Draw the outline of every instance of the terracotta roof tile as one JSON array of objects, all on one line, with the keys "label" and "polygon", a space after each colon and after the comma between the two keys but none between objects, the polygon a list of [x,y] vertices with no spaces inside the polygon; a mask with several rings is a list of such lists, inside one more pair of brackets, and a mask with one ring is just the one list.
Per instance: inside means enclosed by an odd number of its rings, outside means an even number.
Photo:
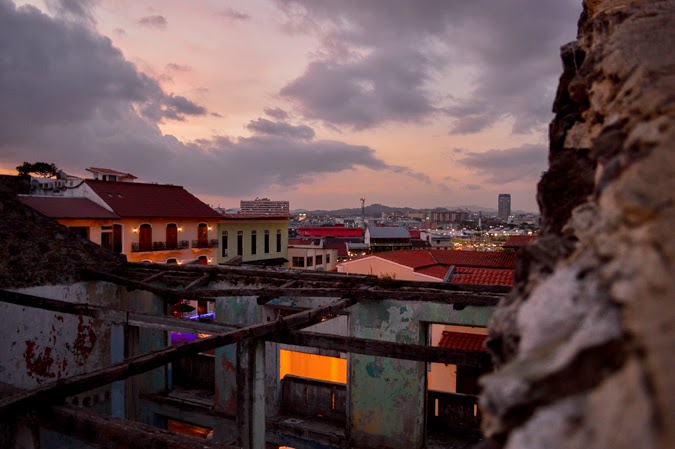
[{"label": "terracotta roof tile", "polygon": [[501,245],[505,248],[518,248],[526,246],[531,242],[536,239],[536,236],[528,235],[514,235],[516,236],[511,236]]},{"label": "terracotta roof tile", "polygon": [[27,205],[48,217],[56,219],[104,219],[115,220],[120,218],[117,214],[113,213],[90,200],[86,198],[42,197],[41,196],[19,196],[18,198],[22,203]]},{"label": "terracotta roof tile", "polygon": [[487,336],[485,335],[466,333],[459,332],[443,331],[443,334],[439,343],[438,347],[457,349],[472,351],[485,351],[483,344]]},{"label": "terracotta roof tile", "polygon": [[439,250],[431,250],[430,252],[439,264],[483,268],[490,268],[515,269],[515,253],[511,252],[491,252],[469,251]]},{"label": "terracotta roof tile", "polygon": [[437,262],[432,255],[430,251],[418,250],[402,250],[398,251],[394,251],[378,253],[374,256],[416,269],[427,266],[437,264]]},{"label": "terracotta roof tile", "polygon": [[423,267],[415,270],[415,272],[426,275],[435,277],[443,280],[448,272],[449,268],[448,266],[438,265],[432,265],[434,266]]},{"label": "terracotta roof tile", "polygon": [[272,220],[289,219],[291,215],[285,214],[222,214],[221,218],[225,220]]},{"label": "terracotta roof tile", "polygon": [[113,209],[120,217],[167,218],[187,218],[220,219],[221,215],[216,212],[181,186],[170,185],[90,180],[86,180],[87,185]]},{"label": "terracotta roof tile", "polygon": [[513,270],[503,269],[468,268],[468,267],[456,267],[453,273],[455,275],[450,279],[450,283],[471,284],[513,286]]}]

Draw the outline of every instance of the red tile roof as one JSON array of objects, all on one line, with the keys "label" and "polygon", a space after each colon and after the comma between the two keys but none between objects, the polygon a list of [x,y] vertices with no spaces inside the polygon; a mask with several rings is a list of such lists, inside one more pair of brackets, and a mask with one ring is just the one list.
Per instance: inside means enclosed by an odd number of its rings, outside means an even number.
[{"label": "red tile roof", "polygon": [[439,343],[438,347],[457,349],[475,351],[485,351],[483,344],[487,336],[485,335],[465,333],[459,332],[443,331],[443,334]]},{"label": "red tile roof", "polygon": [[378,253],[374,255],[374,256],[416,269],[427,266],[434,265],[438,263],[431,253],[431,251],[419,250],[401,250],[397,251],[393,251]]},{"label": "red tile roof", "polygon": [[501,269],[470,268],[464,267],[456,267],[453,273],[453,277],[450,279],[450,283],[470,284],[491,285],[513,286],[513,270]]},{"label": "red tile roof", "polygon": [[86,198],[41,197],[39,196],[17,196],[20,201],[48,217],[56,219],[103,219],[116,220],[120,218],[117,214],[113,213],[90,200]]},{"label": "red tile roof", "polygon": [[134,217],[145,218],[181,218],[220,219],[221,215],[180,186],[170,185],[90,180],[86,180],[87,185],[100,197],[122,218]]},{"label": "red tile roof", "polygon": [[467,251],[443,250],[403,250],[379,253],[375,256],[416,269],[426,266],[434,265],[438,264],[450,266],[450,265],[481,268],[490,268],[513,269],[515,266],[515,254],[512,252],[489,252]]},{"label": "red tile roof", "polygon": [[532,241],[536,238],[536,236],[528,235],[514,235],[516,236],[511,236],[501,245],[505,248],[518,248],[526,246]]},{"label": "red tile roof", "polygon": [[440,279],[444,279],[449,269],[449,266],[437,265],[432,266],[424,267],[414,270],[415,272],[426,275],[435,277]]},{"label": "red tile roof", "polygon": [[453,250],[431,250],[430,252],[439,264],[481,268],[490,268],[515,269],[515,253],[510,252],[455,251]]},{"label": "red tile roof", "polygon": [[91,167],[84,169],[92,173],[97,173],[109,175],[114,175],[120,178],[129,179],[137,179],[137,177],[129,173],[121,172],[116,170],[104,168]]}]

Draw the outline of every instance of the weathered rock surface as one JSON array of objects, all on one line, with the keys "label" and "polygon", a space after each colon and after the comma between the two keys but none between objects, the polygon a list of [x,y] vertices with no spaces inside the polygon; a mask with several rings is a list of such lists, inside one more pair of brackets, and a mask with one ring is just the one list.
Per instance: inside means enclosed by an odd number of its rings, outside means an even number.
[{"label": "weathered rock surface", "polygon": [[484,415],[483,428],[490,445],[508,448],[675,448],[675,302],[675,66],[675,0],[651,1],[585,0],[577,41],[562,47],[563,72],[554,106],[555,118],[550,127],[549,169],[537,188],[543,223],[541,238],[520,254],[513,293],[500,307],[491,324],[488,344],[499,370],[485,378],[481,404]]},{"label": "weathered rock surface", "polygon": [[123,267],[126,262],[125,256],[108,251],[93,243],[82,239],[66,227],[16,200],[16,193],[21,191],[21,181],[18,177],[0,176],[0,288],[19,288],[49,284],[67,284],[80,280],[80,269],[85,268],[113,272]]}]

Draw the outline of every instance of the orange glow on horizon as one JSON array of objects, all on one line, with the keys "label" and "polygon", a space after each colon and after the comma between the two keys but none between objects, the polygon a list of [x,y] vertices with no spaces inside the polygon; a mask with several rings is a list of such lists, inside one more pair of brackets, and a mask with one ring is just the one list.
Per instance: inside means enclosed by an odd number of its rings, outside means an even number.
[{"label": "orange glow on horizon", "polygon": [[339,358],[304,353],[286,350],[280,350],[280,380],[287,374],[295,375],[314,379],[341,383],[346,384],[347,372],[347,360]]}]

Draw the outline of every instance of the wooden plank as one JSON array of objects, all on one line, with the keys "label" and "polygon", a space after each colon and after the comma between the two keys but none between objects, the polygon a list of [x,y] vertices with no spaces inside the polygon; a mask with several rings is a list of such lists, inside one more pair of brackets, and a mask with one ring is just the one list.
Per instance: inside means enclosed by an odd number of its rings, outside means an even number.
[{"label": "wooden plank", "polygon": [[75,376],[42,386],[29,392],[19,394],[7,399],[0,400],[0,416],[7,416],[29,409],[50,404],[69,396],[77,394],[159,367],[179,358],[199,353],[248,339],[265,337],[274,333],[297,329],[315,324],[326,318],[331,318],[335,313],[356,303],[354,299],[343,299],[329,305],[305,311],[269,322],[257,324],[233,331],[177,346],[173,346],[148,354],[137,356],[120,363],[84,374]]},{"label": "wooden plank", "polygon": [[185,291],[200,287],[206,286],[210,281],[212,277],[212,275],[207,273],[208,274],[205,274],[201,277],[192,282],[185,287]]},{"label": "wooden plank", "polygon": [[[15,292],[0,290],[0,301],[26,307],[37,308],[67,314],[88,316],[116,324],[123,324],[148,328],[152,328],[169,331],[176,331],[180,330],[189,332],[222,333],[230,330],[242,328],[242,325],[217,322],[198,322],[174,317],[138,312],[130,312],[99,306],[94,306],[51,299]],[[195,326],[196,322],[200,326]]]},{"label": "wooden plank", "polygon": [[292,331],[271,336],[267,339],[275,342],[332,350],[341,352],[362,354],[422,362],[443,363],[467,366],[484,367],[491,366],[490,357],[488,353],[481,351],[469,351],[456,349],[397,343],[368,339],[330,335],[304,331]]},{"label": "wooden plank", "polygon": [[177,449],[236,449],[236,447],[228,444],[215,442],[201,438],[178,434],[145,424],[104,415],[85,409],[68,406],[55,406],[37,414],[37,418],[40,425],[58,432],[63,433],[94,444],[98,447],[114,449],[122,447],[132,449],[164,449],[168,448]]},{"label": "wooden plank", "polygon": [[185,265],[172,265],[168,267],[163,264],[137,263],[128,263],[127,266],[132,269],[148,269],[203,273],[214,273],[221,275],[253,277],[266,284],[272,279],[305,281],[315,283],[335,284],[335,288],[356,287],[363,285],[377,286],[390,289],[407,287],[420,288],[430,288],[436,290],[505,293],[510,292],[511,287],[496,285],[455,284],[440,282],[426,282],[379,278],[373,275],[365,275],[314,271],[283,268],[262,267]]},{"label": "wooden plank", "polygon": [[162,278],[165,274],[165,272],[161,271],[159,272],[154,274],[142,280],[142,282],[147,283],[151,283]]},{"label": "wooden plank", "polygon": [[[281,343],[332,350],[426,362],[443,363],[471,366],[485,366],[490,360],[486,353],[473,354],[469,351],[456,350],[417,345],[411,345],[350,337],[344,337],[300,331],[293,331],[275,335],[269,340]],[[193,321],[173,317],[134,312],[126,312],[95,306],[86,306],[82,304],[74,304],[12,292],[0,291],[0,301],[58,311],[62,313],[84,314],[105,320],[112,320],[116,317],[124,317],[128,325],[172,331],[179,330],[212,334],[222,334],[245,326],[239,324]]]}]

